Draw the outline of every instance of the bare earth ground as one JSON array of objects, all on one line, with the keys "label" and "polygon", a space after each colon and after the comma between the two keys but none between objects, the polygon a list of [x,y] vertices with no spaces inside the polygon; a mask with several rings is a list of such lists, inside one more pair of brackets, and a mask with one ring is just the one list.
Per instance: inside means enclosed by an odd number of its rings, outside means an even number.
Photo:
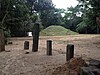
[{"label": "bare earth ground", "polygon": [[[64,65],[66,62],[66,47],[68,43],[73,43],[75,46],[75,57],[81,57],[87,61],[87,60],[91,59],[95,59],[100,60],[100,35],[70,35],[66,36],[40,36],[39,45],[39,51],[37,52],[32,52],[32,37],[13,38],[9,38],[9,41],[11,41],[14,43],[10,45],[6,45],[6,51],[9,51],[10,49],[10,52],[1,52],[0,55],[0,75],[52,75],[53,72],[55,72],[55,69],[60,66]],[[49,39],[53,40],[53,55],[51,56],[47,56],[46,53],[46,41]],[[29,54],[25,54],[25,50],[23,49],[24,41],[27,41],[27,39],[30,43],[30,47],[29,52],[30,52]],[[58,74],[60,75],[64,75],[64,74]],[[65,75],[68,75],[66,73]]]}]

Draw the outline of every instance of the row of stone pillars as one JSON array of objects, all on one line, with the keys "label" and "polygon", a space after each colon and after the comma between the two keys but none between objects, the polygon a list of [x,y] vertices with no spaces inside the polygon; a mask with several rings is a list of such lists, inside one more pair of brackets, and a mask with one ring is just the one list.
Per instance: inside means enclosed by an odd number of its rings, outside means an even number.
[{"label": "row of stone pillars", "polygon": [[[33,31],[34,29],[33,34],[33,41],[32,50],[33,52],[37,52],[38,50],[39,36],[39,30],[40,32],[39,28],[39,24],[37,23],[34,24],[34,28]],[[68,44],[66,50],[66,59],[67,61],[74,57],[74,45],[72,44]],[[3,51],[5,51],[5,42],[4,33],[2,29],[0,29],[0,52]],[[47,55],[52,55],[52,40],[47,40]],[[29,41],[25,41],[24,45],[24,49],[29,49]]]},{"label": "row of stone pillars", "polygon": [[[72,58],[74,57],[74,45],[72,44],[68,44],[66,48],[66,60],[68,61]],[[47,55],[52,55],[52,40],[47,40]]]},{"label": "row of stone pillars", "polygon": [[[39,30],[40,32],[39,24],[37,23],[35,23],[33,29],[33,41],[32,48],[32,52],[37,52],[38,50],[39,37]],[[29,49],[29,42],[27,41],[25,41],[24,45],[24,49]]]},{"label": "row of stone pillars", "polygon": [[[66,61],[68,61],[72,58],[74,57],[74,45],[72,44],[68,44],[66,48]],[[47,55],[50,56],[52,55],[52,40],[47,40]],[[25,41],[24,44],[24,48],[25,50],[29,49],[29,41]],[[36,50],[32,52],[37,52],[39,50]],[[35,47],[35,46],[34,45],[34,47]],[[32,50],[33,50],[33,49],[32,48]]]},{"label": "row of stone pillars", "polygon": [[[39,36],[39,30],[40,32],[39,28],[39,24],[37,23],[34,24],[34,28],[33,31],[34,29],[33,34],[33,41],[32,50],[33,52],[37,52],[38,50]],[[66,59],[67,61],[74,57],[74,45],[70,44],[68,44],[66,50]],[[3,30],[0,29],[0,52],[3,51],[5,51],[5,41],[4,34]],[[47,40],[47,55],[52,55],[52,40]],[[24,45],[24,49],[29,49],[29,42],[27,41],[25,41]]]},{"label": "row of stone pillars", "polygon": [[[38,51],[39,37],[39,30],[40,32],[39,24],[37,23],[34,24],[33,35],[33,39],[32,52],[37,52]],[[74,45],[72,44],[68,44],[66,50],[66,59],[67,61],[74,57]],[[47,40],[47,55],[52,55],[52,40]],[[24,49],[29,49],[29,42],[27,41],[25,41],[24,45]]]},{"label": "row of stone pillars", "polygon": [[[39,24],[37,23],[34,24],[33,35],[33,45],[32,50],[33,52],[37,52],[38,50],[38,46],[39,34]],[[0,52],[5,51],[5,41],[4,32],[1,28],[0,30]],[[28,49],[29,47],[29,42],[27,40],[24,44],[24,49]]]}]

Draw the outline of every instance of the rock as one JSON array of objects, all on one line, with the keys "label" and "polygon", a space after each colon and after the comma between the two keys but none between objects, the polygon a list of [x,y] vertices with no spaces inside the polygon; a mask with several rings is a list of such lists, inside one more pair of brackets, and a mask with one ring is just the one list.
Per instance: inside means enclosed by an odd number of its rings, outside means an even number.
[{"label": "rock", "polygon": [[96,75],[100,75],[100,69],[96,69],[92,70],[92,72]]},{"label": "rock", "polygon": [[26,50],[25,54],[29,54],[28,50],[27,52]]},{"label": "rock", "polygon": [[100,69],[100,61],[98,60],[90,60],[89,65],[90,66],[94,66]]},{"label": "rock", "polygon": [[100,69],[97,69],[97,68],[93,66],[88,66],[90,67],[81,67],[80,71],[80,75],[100,75]]},{"label": "rock", "polygon": [[10,40],[7,44],[13,44]]},{"label": "rock", "polygon": [[5,52],[12,52],[9,50],[5,50]]},{"label": "rock", "polygon": [[95,75],[91,70],[91,68],[87,67],[81,67],[80,70],[79,75]]}]

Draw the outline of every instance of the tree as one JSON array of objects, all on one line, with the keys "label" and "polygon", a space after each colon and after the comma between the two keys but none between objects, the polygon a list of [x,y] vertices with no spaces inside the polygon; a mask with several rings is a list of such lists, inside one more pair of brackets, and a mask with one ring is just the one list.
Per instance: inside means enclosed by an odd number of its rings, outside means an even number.
[{"label": "tree", "polygon": [[[89,26],[89,23],[91,25],[90,28],[94,34],[96,31],[96,33],[100,33],[100,23],[98,24],[97,18],[99,18],[100,16],[100,1],[98,0],[78,0],[80,4],[81,8],[83,8],[84,12],[83,13],[83,18],[86,18],[87,18],[89,22],[85,23]],[[84,20],[85,20],[86,19],[84,19]]]},{"label": "tree", "polygon": [[10,30],[12,35],[18,34],[15,32],[18,32],[19,34],[20,31],[24,33],[26,33],[26,31],[30,31],[32,27],[31,25],[33,25],[31,23],[36,21],[37,17],[36,13],[32,13],[30,12],[31,10],[29,8],[27,3],[29,3],[25,0],[1,0],[1,8],[0,6],[1,10],[0,15],[3,15],[1,16],[0,17],[0,27],[6,30],[7,31],[9,31]]},{"label": "tree", "polygon": [[40,16],[41,18],[42,23],[45,28],[51,25],[62,25],[62,17],[60,11],[59,13],[59,9],[52,9],[50,10],[46,10],[42,11]]},{"label": "tree", "polygon": [[76,31],[76,28],[79,23],[82,22],[81,11],[82,10],[78,10],[81,8],[77,5],[76,7],[72,7],[68,8],[66,12],[65,11],[65,15],[63,19],[65,23],[65,27],[70,29],[74,31]]},{"label": "tree", "polygon": [[[36,16],[38,16],[37,13],[41,14],[41,17],[43,12],[43,11],[47,12],[54,8],[52,2],[51,2],[48,0],[0,0],[0,5],[1,3],[0,10],[1,8],[0,16],[1,14],[0,19],[0,28],[2,28],[8,31],[10,30],[12,35],[14,35],[18,33],[16,32],[20,33],[18,32],[24,32],[21,34],[28,32],[26,31],[31,31],[34,24],[37,20],[38,17]],[[44,19],[42,18],[41,18],[42,20]]]}]

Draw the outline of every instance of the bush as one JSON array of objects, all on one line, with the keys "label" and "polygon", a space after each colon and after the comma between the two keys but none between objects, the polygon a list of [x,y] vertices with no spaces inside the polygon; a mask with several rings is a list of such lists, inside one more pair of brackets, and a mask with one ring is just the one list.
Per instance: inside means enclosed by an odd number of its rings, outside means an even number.
[{"label": "bush", "polygon": [[4,31],[4,36],[6,37],[10,37],[11,35],[10,36],[11,33],[9,29],[8,31]]},{"label": "bush", "polygon": [[76,31],[79,33],[86,33],[87,26],[85,22],[83,21],[77,25]]}]

